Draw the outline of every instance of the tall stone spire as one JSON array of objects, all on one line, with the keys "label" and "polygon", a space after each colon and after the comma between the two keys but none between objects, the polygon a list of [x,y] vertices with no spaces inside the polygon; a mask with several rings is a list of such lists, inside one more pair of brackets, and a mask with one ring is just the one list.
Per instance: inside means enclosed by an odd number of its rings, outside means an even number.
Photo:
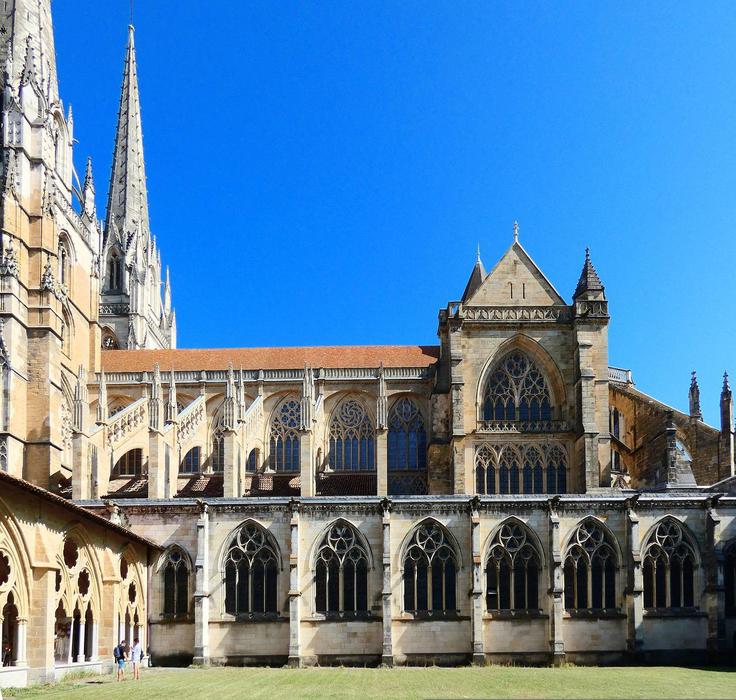
[{"label": "tall stone spire", "polygon": [[605,299],[604,287],[591,261],[589,248],[586,248],[584,265],[575,291],[573,296],[574,300],[580,297]]},{"label": "tall stone spire", "polygon": [[481,285],[486,277],[486,271],[483,265],[480,255],[480,246],[478,246],[476,260],[461,300],[464,303],[468,301]]},{"label": "tall stone spire", "polygon": [[119,108],[113,160],[107,210],[106,236],[109,235],[113,220],[124,237],[140,230],[147,239],[150,235],[147,192],[143,147],[141,116],[134,37],[134,28],[130,24]]}]

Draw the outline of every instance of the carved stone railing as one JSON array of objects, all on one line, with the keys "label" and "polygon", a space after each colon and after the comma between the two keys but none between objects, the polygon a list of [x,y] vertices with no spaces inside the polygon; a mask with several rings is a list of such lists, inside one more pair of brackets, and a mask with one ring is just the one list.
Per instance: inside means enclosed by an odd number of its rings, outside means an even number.
[{"label": "carved stone railing", "polygon": [[99,310],[100,315],[113,315],[117,316],[122,315],[127,315],[129,312],[129,304],[125,303],[101,303]]},{"label": "carved stone railing", "polygon": [[633,378],[633,374],[631,370],[608,366],[608,380],[612,382],[632,384],[634,383]]},{"label": "carved stone railing", "polygon": [[200,395],[177,415],[179,444],[182,446],[195,436],[198,428],[206,420],[206,403],[204,395]]},{"label": "carved stone railing", "polygon": [[440,313],[440,321],[450,318],[474,322],[524,322],[553,323],[570,322],[573,317],[573,312],[571,307],[559,305],[555,306],[466,306],[459,302],[452,302]]},{"label": "carved stone railing", "polygon": [[478,426],[477,431],[487,433],[547,433],[566,432],[570,429],[567,422],[563,420],[515,421],[507,420],[483,420],[478,422]]},{"label": "carved stone railing", "polygon": [[110,447],[118,445],[136,432],[142,427],[147,429],[148,423],[148,398],[142,397],[115,415],[114,419],[108,424],[108,431],[107,442]]},{"label": "carved stone railing", "polygon": [[262,396],[257,396],[256,398],[247,409],[242,419],[243,429],[243,436],[246,445],[250,445],[254,439],[262,436],[264,411],[263,413],[263,400]]}]

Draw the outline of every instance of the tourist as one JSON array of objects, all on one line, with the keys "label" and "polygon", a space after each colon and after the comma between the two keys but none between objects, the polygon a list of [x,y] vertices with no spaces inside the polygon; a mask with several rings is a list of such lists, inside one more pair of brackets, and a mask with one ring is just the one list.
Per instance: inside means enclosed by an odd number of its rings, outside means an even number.
[{"label": "tourist", "polygon": [[131,657],[133,669],[134,680],[140,680],[140,666],[143,653],[142,646],[140,643],[139,638],[136,637],[131,651]]},{"label": "tourist", "polygon": [[127,651],[125,639],[121,640],[119,645],[114,648],[114,657],[117,668],[117,682],[121,681],[125,679],[125,667]]}]

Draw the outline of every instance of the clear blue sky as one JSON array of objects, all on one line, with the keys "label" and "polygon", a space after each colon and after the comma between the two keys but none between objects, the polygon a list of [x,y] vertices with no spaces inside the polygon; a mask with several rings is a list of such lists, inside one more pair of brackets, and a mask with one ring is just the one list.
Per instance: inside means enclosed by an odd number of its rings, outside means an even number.
[{"label": "clear blue sky", "polygon": [[[639,388],[686,410],[690,370],[698,369],[705,419],[716,424],[722,371],[736,372],[735,293],[736,233],[736,3],[395,2],[321,2],[136,0],[135,20],[152,225],[170,269],[182,347],[335,344],[436,343],[437,310],[461,295],[479,244],[488,269],[511,243],[513,220],[520,220],[521,241],[566,299],[571,298],[588,244],[610,300],[610,363],[632,368]],[[128,0],[54,1],[61,92],[74,107],[77,169],[93,155],[100,210],[105,204],[129,13]]]}]

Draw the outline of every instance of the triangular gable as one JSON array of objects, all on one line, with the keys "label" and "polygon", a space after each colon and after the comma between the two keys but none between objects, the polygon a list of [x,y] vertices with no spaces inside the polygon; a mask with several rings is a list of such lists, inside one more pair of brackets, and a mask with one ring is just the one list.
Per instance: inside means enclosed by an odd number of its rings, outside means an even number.
[{"label": "triangular gable", "polygon": [[555,288],[534,262],[518,241],[515,241],[487,276],[480,287],[463,303],[470,306],[542,306],[567,305]]}]

